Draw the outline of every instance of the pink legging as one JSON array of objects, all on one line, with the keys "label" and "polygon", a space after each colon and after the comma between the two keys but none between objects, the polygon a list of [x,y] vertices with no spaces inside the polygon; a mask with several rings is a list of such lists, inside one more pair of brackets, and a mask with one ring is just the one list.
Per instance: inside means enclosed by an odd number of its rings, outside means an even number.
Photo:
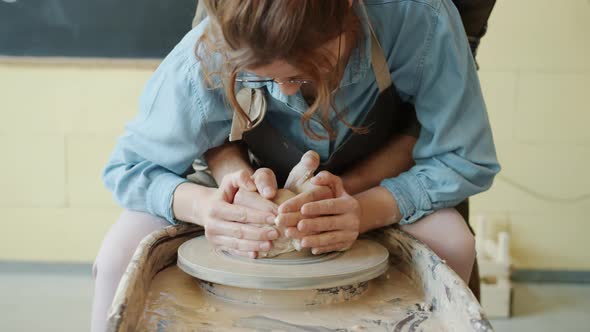
[{"label": "pink legging", "polygon": [[101,332],[106,331],[107,315],[119,282],[140,242],[144,237],[157,230],[170,225],[166,220],[149,214],[135,211],[125,210],[111,227],[104,238],[93,266],[92,274],[95,280],[95,288],[92,311],[91,324],[91,332]]},{"label": "pink legging", "polygon": [[[153,232],[169,225],[167,220],[144,213],[125,210],[114,225],[110,229],[103,241],[93,267],[93,276],[95,280],[95,288],[91,324],[91,332],[102,332],[106,330],[107,315],[119,282],[139,243],[144,237]],[[444,260],[467,283],[469,279],[475,256],[475,241],[464,220],[455,209],[442,209],[410,225],[400,226],[403,230],[425,243]]]}]

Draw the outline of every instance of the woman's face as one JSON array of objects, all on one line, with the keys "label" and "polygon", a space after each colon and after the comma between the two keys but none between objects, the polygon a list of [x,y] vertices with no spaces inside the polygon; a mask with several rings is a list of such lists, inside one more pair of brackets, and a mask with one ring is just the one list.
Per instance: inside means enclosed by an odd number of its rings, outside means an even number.
[{"label": "woman's face", "polygon": [[[276,81],[280,83],[292,79],[299,78],[303,78],[299,70],[288,63],[282,60],[276,60],[268,65],[262,66],[254,69],[248,70],[257,76],[273,78]],[[278,85],[282,92],[287,95],[292,95],[296,93],[300,88],[302,84],[290,83],[286,82]]]},{"label": "woman's face", "polygon": [[[286,81],[293,79],[308,79],[305,74],[301,72],[295,67],[283,60],[277,60],[267,65],[247,70],[257,76],[273,78],[276,82],[286,82],[278,85],[282,92],[287,95],[293,95],[300,89],[302,84],[298,83],[287,83]],[[340,36],[324,44],[323,48],[324,48],[333,55],[334,62],[332,63],[332,67],[336,69],[336,62],[339,57],[339,48]],[[345,39],[343,35],[341,41],[342,42],[341,51],[345,48]]]}]

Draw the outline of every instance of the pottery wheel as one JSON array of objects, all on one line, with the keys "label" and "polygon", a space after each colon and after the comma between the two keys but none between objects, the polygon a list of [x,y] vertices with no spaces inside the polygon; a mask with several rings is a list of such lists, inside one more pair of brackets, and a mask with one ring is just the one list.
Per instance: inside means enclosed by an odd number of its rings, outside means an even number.
[{"label": "pottery wheel", "polygon": [[363,239],[358,241],[347,251],[312,256],[296,257],[285,255],[270,259],[251,259],[231,254],[217,247],[212,246],[203,235],[182,244],[178,250],[178,265],[184,272],[199,279],[224,285],[245,288],[283,290],[298,290],[336,287],[361,283],[376,278],[388,269],[388,253],[385,247],[373,241]]}]

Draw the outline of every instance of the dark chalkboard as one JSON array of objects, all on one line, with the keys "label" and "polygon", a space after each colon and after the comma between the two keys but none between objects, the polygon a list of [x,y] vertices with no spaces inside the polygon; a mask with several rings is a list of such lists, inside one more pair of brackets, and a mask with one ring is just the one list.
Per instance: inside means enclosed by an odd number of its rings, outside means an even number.
[{"label": "dark chalkboard", "polygon": [[0,55],[9,56],[47,56],[133,58],[160,58],[165,56],[190,29],[196,6],[196,0],[0,0]]}]

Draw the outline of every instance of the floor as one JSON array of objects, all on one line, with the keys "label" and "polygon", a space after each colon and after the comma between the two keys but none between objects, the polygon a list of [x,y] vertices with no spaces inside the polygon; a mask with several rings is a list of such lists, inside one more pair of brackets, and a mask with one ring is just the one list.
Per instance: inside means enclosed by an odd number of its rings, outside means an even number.
[{"label": "floor", "polygon": [[57,332],[89,331],[90,312],[92,293],[92,279],[90,273],[54,273],[39,275],[27,272],[10,272],[0,271],[0,332],[26,332],[30,331]]},{"label": "floor", "polygon": [[[12,271],[8,268],[0,268],[0,332],[22,331],[71,332],[88,331],[92,291],[92,281],[88,269],[77,269],[67,273],[53,271],[40,275],[33,271]],[[527,284],[519,283],[514,286],[514,318],[491,321],[496,331],[501,332],[510,331],[561,332],[590,331],[590,285]]]}]

